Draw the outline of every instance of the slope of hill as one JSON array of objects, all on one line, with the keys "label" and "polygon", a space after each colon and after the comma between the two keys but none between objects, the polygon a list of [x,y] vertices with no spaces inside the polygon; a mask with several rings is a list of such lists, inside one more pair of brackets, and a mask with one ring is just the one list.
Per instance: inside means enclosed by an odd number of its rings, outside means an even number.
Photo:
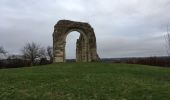
[{"label": "slope of hill", "polygon": [[58,64],[54,64],[42,66],[29,67],[12,69],[0,69],[0,100],[15,100],[26,99],[30,100],[34,99],[39,100],[92,100],[90,99],[97,100],[112,100],[110,99],[117,100],[170,100],[170,68],[164,68],[148,66],[140,65],[121,64],[105,63],[60,63]]}]

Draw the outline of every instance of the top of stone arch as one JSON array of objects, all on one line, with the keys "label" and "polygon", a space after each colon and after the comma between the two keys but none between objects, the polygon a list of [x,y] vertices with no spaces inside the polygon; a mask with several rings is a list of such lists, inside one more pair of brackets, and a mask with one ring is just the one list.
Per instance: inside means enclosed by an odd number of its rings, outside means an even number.
[{"label": "top of stone arch", "polygon": [[62,20],[58,21],[58,22],[55,26],[55,28],[64,27],[69,27],[82,28],[86,28],[93,29],[90,25],[89,23],[84,22],[80,22],[68,20]]}]

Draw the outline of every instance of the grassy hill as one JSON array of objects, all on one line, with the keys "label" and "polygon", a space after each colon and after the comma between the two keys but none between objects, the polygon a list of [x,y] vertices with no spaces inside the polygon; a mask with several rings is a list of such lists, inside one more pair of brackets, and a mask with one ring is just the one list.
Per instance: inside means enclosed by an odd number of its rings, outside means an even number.
[{"label": "grassy hill", "polygon": [[164,68],[148,66],[140,65],[117,64],[107,63],[62,63],[58,64],[54,64],[42,66],[38,66],[25,68],[9,69],[0,69],[0,100],[19,100],[23,99],[34,100],[34,99],[39,100],[170,100],[170,68]]}]

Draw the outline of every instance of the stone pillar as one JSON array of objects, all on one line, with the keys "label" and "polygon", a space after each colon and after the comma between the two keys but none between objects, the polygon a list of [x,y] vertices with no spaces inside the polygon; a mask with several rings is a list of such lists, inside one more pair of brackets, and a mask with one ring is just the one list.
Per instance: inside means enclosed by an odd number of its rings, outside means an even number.
[{"label": "stone pillar", "polygon": [[81,54],[80,46],[79,39],[77,39],[76,46],[76,62],[80,62],[81,60],[80,54]]},{"label": "stone pillar", "polygon": [[63,62],[66,62],[66,58],[65,60],[66,56],[65,49],[66,42],[64,42],[63,45]]}]

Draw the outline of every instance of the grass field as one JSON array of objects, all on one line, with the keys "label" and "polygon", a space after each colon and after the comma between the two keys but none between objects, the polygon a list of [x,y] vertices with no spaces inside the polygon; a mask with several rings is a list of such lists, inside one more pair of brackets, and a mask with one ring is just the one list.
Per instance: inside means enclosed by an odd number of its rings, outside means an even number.
[{"label": "grass field", "polygon": [[170,68],[164,68],[148,66],[140,65],[117,64],[107,63],[61,63],[57,64],[54,64],[42,66],[38,66],[25,68],[9,69],[0,69],[0,100],[21,100],[25,99],[30,100],[170,100]]}]

